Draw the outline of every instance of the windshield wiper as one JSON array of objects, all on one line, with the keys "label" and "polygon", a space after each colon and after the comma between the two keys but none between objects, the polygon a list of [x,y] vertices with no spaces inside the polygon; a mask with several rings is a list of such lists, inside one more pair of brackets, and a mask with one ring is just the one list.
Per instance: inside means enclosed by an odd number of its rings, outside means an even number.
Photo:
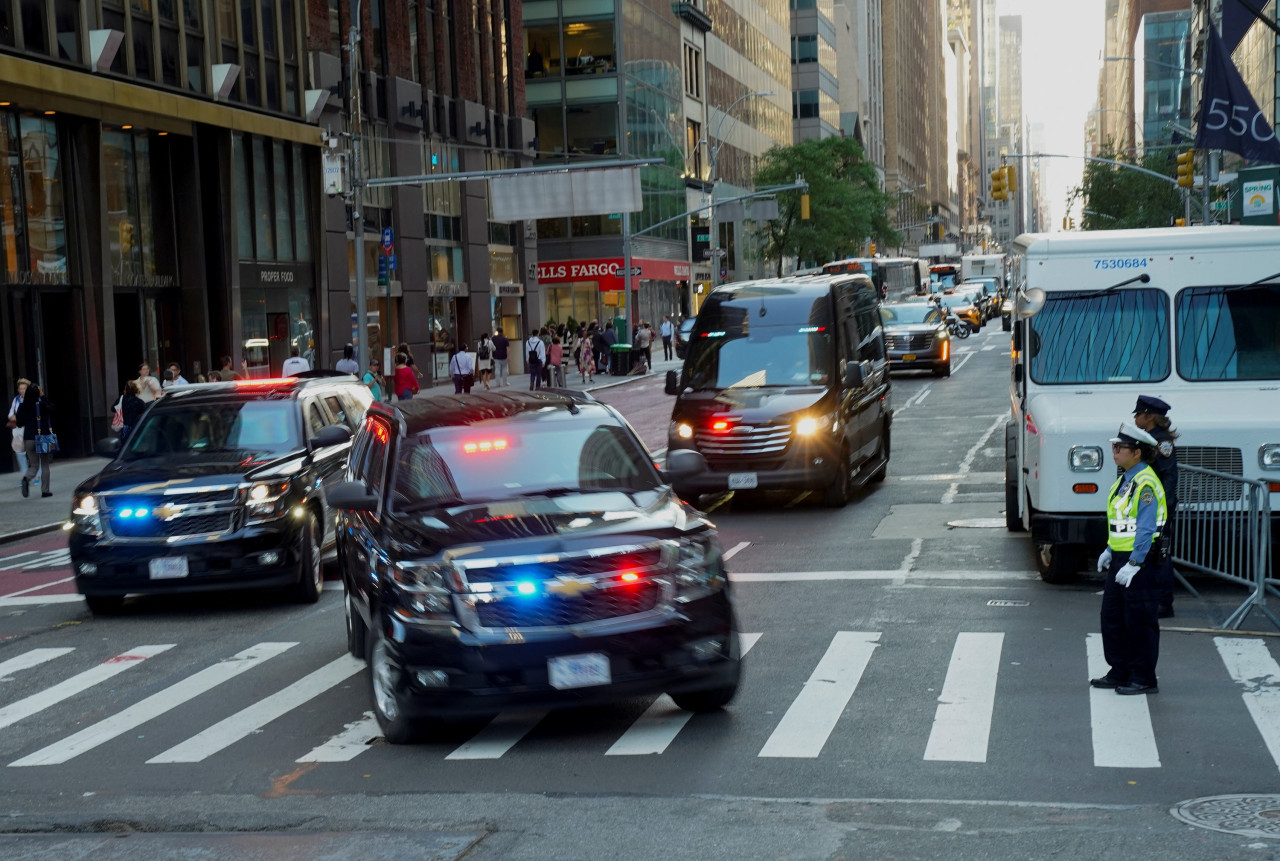
[{"label": "windshield wiper", "polygon": [[561,486],[525,491],[515,495],[519,497],[524,497],[541,496],[552,497],[565,496],[580,493],[598,492],[601,489],[588,488],[584,488],[580,486]]},{"label": "windshield wiper", "polygon": [[1222,288],[1223,293],[1239,292],[1263,285],[1269,282],[1280,278],[1280,272],[1275,274],[1262,278],[1248,284],[1227,286]]},{"label": "windshield wiper", "polygon": [[1094,291],[1095,295],[1100,295],[1114,291],[1122,287],[1137,282],[1144,283],[1150,283],[1150,274],[1142,273],[1138,275],[1120,282],[1111,286]]}]

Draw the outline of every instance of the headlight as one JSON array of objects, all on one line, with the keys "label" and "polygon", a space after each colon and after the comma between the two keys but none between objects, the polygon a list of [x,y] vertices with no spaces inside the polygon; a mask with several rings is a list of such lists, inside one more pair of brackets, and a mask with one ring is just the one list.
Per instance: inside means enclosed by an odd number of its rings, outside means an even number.
[{"label": "headlight", "polygon": [[692,426],[683,422],[673,422],[671,426],[671,434],[680,439],[692,439],[694,435]]},{"label": "headlight", "polygon": [[1073,446],[1069,453],[1070,470],[1079,472],[1098,471],[1102,469],[1103,463],[1102,448],[1095,446]]},{"label": "headlight", "polygon": [[291,486],[290,480],[262,482],[253,484],[248,490],[246,497],[249,522],[259,522],[274,519],[284,514],[288,506],[287,496]]},{"label": "headlight", "polygon": [[100,513],[95,497],[91,494],[78,498],[74,501],[73,514],[79,516],[96,516]]},{"label": "headlight", "polygon": [[74,499],[71,521],[73,528],[77,528],[96,537],[100,537],[102,533],[100,510],[95,497],[91,493]]},{"label": "headlight", "polygon": [[797,420],[795,424],[795,433],[800,436],[812,436],[829,428],[834,430],[836,418],[834,414],[819,416],[806,416]]},{"label": "headlight", "polygon": [[1262,469],[1271,470],[1280,470],[1280,444],[1266,444],[1261,447],[1259,451],[1259,464]]},{"label": "headlight", "polygon": [[722,588],[724,584],[723,568],[719,551],[710,535],[685,538],[678,544],[676,566],[676,601],[687,602],[705,597]]},{"label": "headlight", "polygon": [[403,595],[402,607],[410,611],[414,617],[430,618],[452,617],[452,600],[449,584],[454,581],[455,570],[448,564],[422,562],[401,562],[391,567],[390,580]]}]

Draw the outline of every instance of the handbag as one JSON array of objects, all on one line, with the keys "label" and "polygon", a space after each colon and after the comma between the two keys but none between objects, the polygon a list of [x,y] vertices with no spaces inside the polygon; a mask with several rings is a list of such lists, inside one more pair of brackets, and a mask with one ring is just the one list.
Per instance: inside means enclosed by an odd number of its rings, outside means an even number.
[{"label": "handbag", "polygon": [[25,453],[25,446],[24,429],[20,427],[14,427],[12,430],[12,439],[11,446],[13,451],[18,454]]},{"label": "handbag", "polygon": [[119,431],[123,429],[124,425],[122,403],[118,402],[114,408],[114,412],[111,424],[111,429],[114,431]]},{"label": "handbag", "polygon": [[49,428],[49,433],[38,433],[41,426],[40,411],[40,402],[37,400],[36,409],[36,425],[37,433],[34,440],[35,446],[35,452],[38,454],[51,454],[57,452],[59,448],[57,436],[53,431],[50,423]]}]

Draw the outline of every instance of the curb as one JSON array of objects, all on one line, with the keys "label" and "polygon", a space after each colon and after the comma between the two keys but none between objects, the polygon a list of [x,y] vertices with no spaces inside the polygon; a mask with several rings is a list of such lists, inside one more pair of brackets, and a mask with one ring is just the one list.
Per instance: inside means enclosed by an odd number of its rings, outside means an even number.
[{"label": "curb", "polygon": [[9,543],[22,540],[40,535],[49,532],[60,530],[66,521],[58,521],[51,523],[7,533],[0,533],[0,544]]}]

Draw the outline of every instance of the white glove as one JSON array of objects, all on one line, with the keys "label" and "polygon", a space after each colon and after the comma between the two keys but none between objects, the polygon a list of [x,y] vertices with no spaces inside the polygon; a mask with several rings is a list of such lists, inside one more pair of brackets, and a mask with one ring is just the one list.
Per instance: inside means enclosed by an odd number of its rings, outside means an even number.
[{"label": "white glove", "polygon": [[1130,562],[1121,567],[1116,574],[1116,581],[1120,586],[1128,587],[1140,569],[1141,567]]},{"label": "white glove", "polygon": [[1099,557],[1097,563],[1097,571],[1101,574],[1105,574],[1111,562],[1112,556],[1111,551],[1108,546]]}]

